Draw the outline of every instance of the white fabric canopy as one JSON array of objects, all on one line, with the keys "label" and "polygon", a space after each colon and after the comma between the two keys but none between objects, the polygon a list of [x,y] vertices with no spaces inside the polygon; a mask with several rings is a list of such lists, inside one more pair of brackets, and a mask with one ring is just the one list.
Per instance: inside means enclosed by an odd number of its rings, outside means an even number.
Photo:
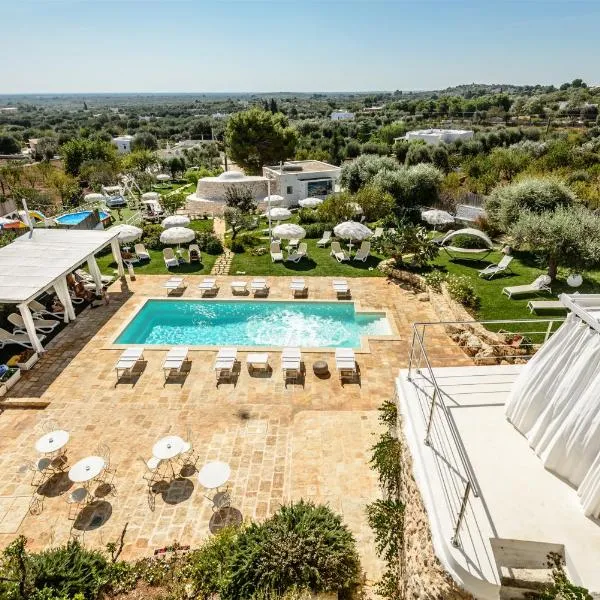
[{"label": "white fabric canopy", "polygon": [[507,417],[528,440],[531,446],[547,468],[577,488],[586,515],[600,517],[600,332],[591,328],[574,314],[570,314],[564,324],[541,348],[523,369],[514,385],[506,407]]},{"label": "white fabric canopy", "polygon": [[131,225],[125,224],[120,224],[109,228],[109,231],[117,233],[117,237],[120,243],[129,243],[134,241],[138,239],[142,236],[143,232],[141,228]]},{"label": "white fabric canopy", "polygon": [[167,217],[163,220],[161,224],[162,224],[163,228],[180,227],[184,227],[190,224],[190,220],[188,216],[182,215],[174,215]]},{"label": "white fabric canopy", "polygon": [[89,193],[84,196],[84,201],[87,202],[96,202],[100,201],[101,202],[105,200],[106,200],[106,198],[103,194],[97,193]]},{"label": "white fabric canopy", "polygon": [[302,239],[306,236],[306,231],[301,226],[291,223],[289,224],[282,224],[275,227],[272,231],[273,236],[277,238],[284,239]]},{"label": "white fabric canopy", "polygon": [[493,245],[492,241],[483,231],[473,228],[465,228],[456,231],[450,232],[443,238],[441,244],[444,245],[453,238],[460,235],[471,236],[476,237],[482,240],[487,244],[488,248],[492,249]]},{"label": "white fabric canopy", "polygon": [[183,227],[172,227],[163,231],[160,236],[160,241],[164,244],[178,244],[190,242],[195,239],[195,231],[191,229]]},{"label": "white fabric canopy", "polygon": [[292,214],[288,209],[276,207],[268,210],[265,214],[265,216],[269,217],[274,220],[286,220],[290,218]]},{"label": "white fabric canopy", "polygon": [[424,211],[421,215],[422,219],[429,224],[434,226],[452,224],[455,220],[453,216],[449,213],[445,211],[441,210],[434,209],[432,210]]},{"label": "white fabric canopy", "polygon": [[369,228],[362,224],[354,221],[346,221],[334,227],[334,232],[335,236],[344,239],[357,240],[361,241],[371,236],[373,233]]},{"label": "white fabric canopy", "polygon": [[314,208],[322,204],[324,202],[321,199],[312,197],[308,197],[308,198],[303,199],[298,202],[299,205],[304,208]]}]

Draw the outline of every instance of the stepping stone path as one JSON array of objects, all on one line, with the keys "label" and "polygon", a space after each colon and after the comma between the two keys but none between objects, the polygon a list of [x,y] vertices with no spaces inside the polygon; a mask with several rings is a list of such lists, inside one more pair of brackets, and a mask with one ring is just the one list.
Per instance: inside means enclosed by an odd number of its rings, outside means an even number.
[{"label": "stepping stone path", "polygon": [[[234,254],[230,249],[224,247],[224,252],[216,260],[211,271],[211,275],[228,275],[230,271],[232,261]],[[224,241],[226,226],[224,219],[220,217],[214,216],[213,227],[215,235]]]}]

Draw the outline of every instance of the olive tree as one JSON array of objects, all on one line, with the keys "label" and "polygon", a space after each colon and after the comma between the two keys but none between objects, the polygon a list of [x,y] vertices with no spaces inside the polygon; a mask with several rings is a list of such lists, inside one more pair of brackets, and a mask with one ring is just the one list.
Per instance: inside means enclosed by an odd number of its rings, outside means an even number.
[{"label": "olive tree", "polygon": [[506,232],[517,221],[525,210],[537,214],[553,211],[560,207],[572,205],[576,199],[573,192],[560,181],[549,178],[527,178],[509,185],[496,187],[492,192],[485,205],[489,221],[501,230]]},{"label": "olive tree", "polygon": [[375,155],[364,154],[354,160],[343,165],[340,180],[342,187],[352,193],[356,192],[362,187],[370,183],[377,173],[383,170],[388,170],[393,171],[400,168],[399,163],[394,159],[390,157],[383,157]]},{"label": "olive tree", "polygon": [[600,217],[582,206],[561,207],[554,211],[537,213],[530,211],[523,212],[517,221],[513,223],[509,231],[516,247],[526,248],[539,253],[548,261],[548,274],[552,279],[556,278],[558,266],[580,270],[600,265]]}]

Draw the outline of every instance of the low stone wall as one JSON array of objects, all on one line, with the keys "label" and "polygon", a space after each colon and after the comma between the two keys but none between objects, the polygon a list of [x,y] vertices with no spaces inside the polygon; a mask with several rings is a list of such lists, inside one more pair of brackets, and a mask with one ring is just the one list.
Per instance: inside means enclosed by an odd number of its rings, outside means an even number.
[{"label": "low stone wall", "polygon": [[[197,184],[196,195],[201,198],[218,202],[224,202],[227,188],[232,187],[238,187],[246,190],[250,190],[256,200],[261,200],[268,194],[267,181],[245,181],[241,182],[221,180],[220,182],[216,177],[214,180],[208,181],[205,179],[200,179]],[[277,192],[272,190],[273,194]]]}]

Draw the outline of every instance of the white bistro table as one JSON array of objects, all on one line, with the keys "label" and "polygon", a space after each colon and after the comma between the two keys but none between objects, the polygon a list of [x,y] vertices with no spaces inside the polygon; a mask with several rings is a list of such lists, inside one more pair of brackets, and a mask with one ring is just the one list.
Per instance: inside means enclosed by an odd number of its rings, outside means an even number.
[{"label": "white bistro table", "polygon": [[152,452],[154,457],[160,460],[168,462],[172,471],[174,477],[175,475],[174,469],[171,461],[178,456],[184,451],[185,443],[181,437],[174,435],[161,438],[153,446]]},{"label": "white bistro table", "polygon": [[57,430],[45,434],[36,441],[35,446],[36,451],[42,454],[52,454],[60,450],[68,443],[70,435],[66,430]]},{"label": "white bistro table", "polygon": [[101,474],[105,467],[105,459],[99,456],[88,456],[75,463],[68,472],[68,476],[71,481],[75,483],[86,483],[91,481]]},{"label": "white bistro table", "polygon": [[230,496],[227,490],[220,492],[219,488],[223,487],[229,480],[231,473],[231,469],[228,463],[220,461],[213,461],[205,464],[199,472],[197,477],[200,484],[209,491],[217,490],[214,497],[206,496],[213,504],[213,510],[230,506]]}]

